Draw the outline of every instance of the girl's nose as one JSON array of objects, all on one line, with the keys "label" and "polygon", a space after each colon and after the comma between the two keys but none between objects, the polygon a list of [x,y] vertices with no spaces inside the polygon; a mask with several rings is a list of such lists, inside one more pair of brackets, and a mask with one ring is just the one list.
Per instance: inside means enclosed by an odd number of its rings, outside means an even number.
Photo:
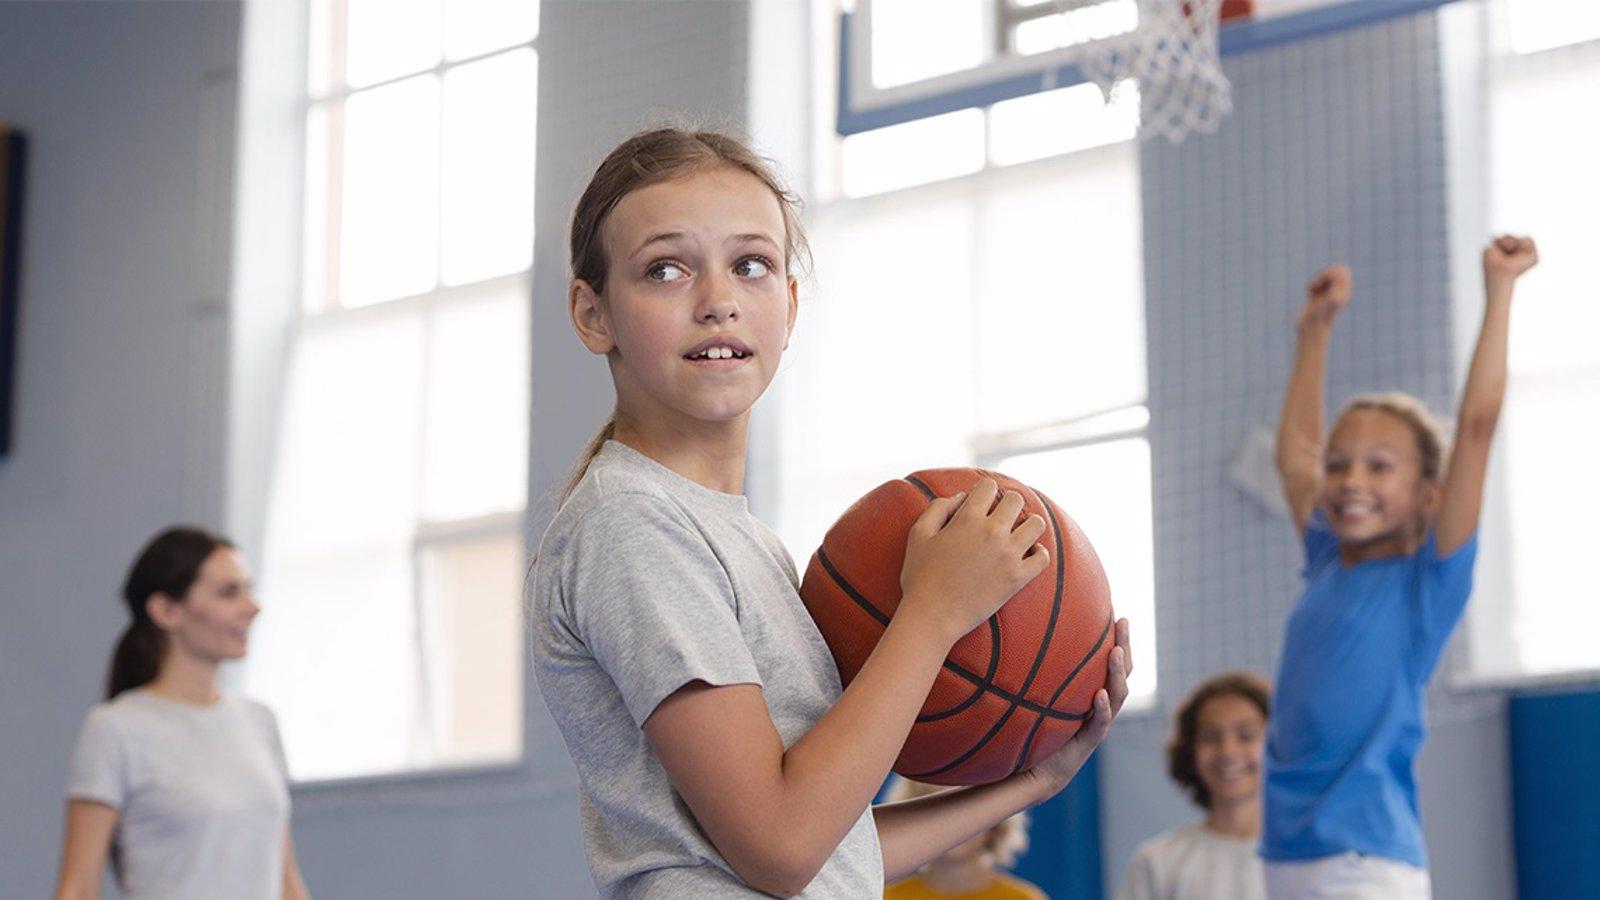
[{"label": "girl's nose", "polygon": [[738,319],[738,306],[733,297],[731,286],[719,282],[715,279],[707,279],[706,286],[700,299],[697,312],[700,321],[708,323],[720,323]]}]

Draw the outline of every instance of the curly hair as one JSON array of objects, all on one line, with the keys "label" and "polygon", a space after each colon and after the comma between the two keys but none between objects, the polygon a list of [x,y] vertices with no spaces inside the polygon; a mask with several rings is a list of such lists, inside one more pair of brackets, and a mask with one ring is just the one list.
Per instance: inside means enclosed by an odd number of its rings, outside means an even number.
[{"label": "curly hair", "polygon": [[1267,680],[1258,674],[1247,671],[1233,671],[1219,674],[1208,679],[1192,690],[1179,705],[1174,717],[1174,726],[1166,745],[1168,774],[1198,806],[1208,810],[1211,797],[1199,776],[1196,764],[1196,751],[1200,711],[1207,702],[1219,696],[1238,696],[1255,705],[1265,719],[1270,716],[1271,688]]},{"label": "curly hair", "polygon": [[[986,849],[993,855],[997,866],[1001,868],[1010,868],[1029,845],[1028,828],[1029,819],[1026,813],[1017,813],[997,824],[989,830]],[[896,776],[887,798],[887,802],[898,802],[931,795],[951,789],[945,786],[927,784]]]}]

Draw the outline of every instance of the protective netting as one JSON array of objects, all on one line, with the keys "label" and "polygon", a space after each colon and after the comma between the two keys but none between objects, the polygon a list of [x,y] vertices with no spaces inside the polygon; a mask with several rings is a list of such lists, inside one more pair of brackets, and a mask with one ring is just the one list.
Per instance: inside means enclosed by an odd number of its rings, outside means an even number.
[{"label": "protective netting", "polygon": [[1135,30],[1079,45],[1075,61],[1088,79],[1100,87],[1108,101],[1126,85],[1136,85],[1140,99],[1140,138],[1161,134],[1176,144],[1191,132],[1213,133],[1232,108],[1230,84],[1221,70],[1218,42],[1219,15],[1222,0],[1136,0],[1140,22]]}]

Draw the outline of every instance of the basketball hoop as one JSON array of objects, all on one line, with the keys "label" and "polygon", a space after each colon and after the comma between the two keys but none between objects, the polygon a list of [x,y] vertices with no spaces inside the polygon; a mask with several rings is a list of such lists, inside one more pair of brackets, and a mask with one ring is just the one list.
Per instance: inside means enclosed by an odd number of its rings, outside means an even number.
[{"label": "basketball hoop", "polygon": [[1232,109],[1230,84],[1220,68],[1218,29],[1224,0],[1137,0],[1139,23],[1133,31],[1078,45],[1075,61],[1086,77],[1100,88],[1108,103],[1118,86],[1131,80],[1140,93],[1139,137],[1146,138],[1159,133],[1175,144],[1192,132],[1214,133]]}]

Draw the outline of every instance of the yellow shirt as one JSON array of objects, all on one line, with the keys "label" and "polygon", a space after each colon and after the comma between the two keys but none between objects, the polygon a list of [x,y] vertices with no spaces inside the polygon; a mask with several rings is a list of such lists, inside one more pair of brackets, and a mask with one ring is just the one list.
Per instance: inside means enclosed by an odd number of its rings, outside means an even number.
[{"label": "yellow shirt", "polygon": [[885,900],[1048,900],[1045,894],[1033,884],[1003,873],[996,873],[992,881],[986,886],[976,891],[959,894],[949,894],[936,891],[925,883],[920,876],[914,876],[887,886],[884,893]]}]

